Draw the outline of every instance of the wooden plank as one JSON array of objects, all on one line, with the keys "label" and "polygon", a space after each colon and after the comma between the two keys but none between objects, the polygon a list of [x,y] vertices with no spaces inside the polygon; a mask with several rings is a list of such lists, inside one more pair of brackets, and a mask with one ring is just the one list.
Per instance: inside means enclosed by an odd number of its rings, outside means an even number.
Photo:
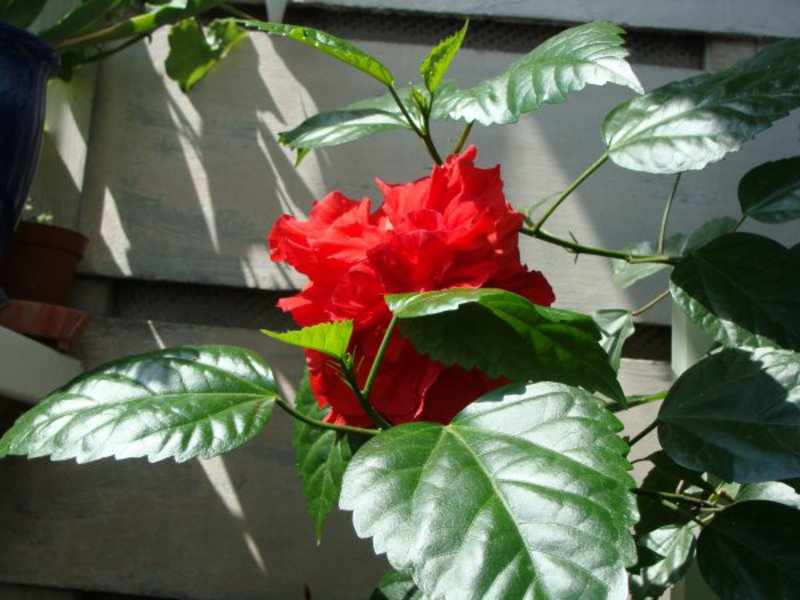
[{"label": "wooden plank", "polygon": [[[609,20],[634,27],[725,34],[787,37],[800,35],[798,8],[796,0],[763,0],[757,6],[747,0],[706,0],[702,3],[691,0],[662,0],[658,2],[643,2],[639,0],[608,0],[589,2],[582,0],[540,0],[533,2],[514,0],[441,0],[437,2],[422,0],[292,0],[296,3],[375,10],[393,10],[448,15],[582,22],[597,20]],[[244,0],[252,4],[263,4],[263,0]]]},{"label": "wooden plank", "polygon": [[[309,584],[314,598],[363,600],[387,567],[383,557],[374,557],[369,542],[355,539],[347,514],[332,514],[321,545],[317,548],[294,468],[290,420],[277,410],[261,437],[234,451],[209,461],[193,461],[179,465],[167,461],[151,465],[141,461],[103,461],[87,465],[11,459],[0,461],[0,530],[4,531],[0,554],[0,581],[195,599],[273,600],[302,597],[303,584]],[[254,331],[98,318],[75,350],[89,366],[126,354],[147,351],[165,345],[196,343],[221,343],[243,345],[262,353],[275,371],[279,383],[289,398],[301,372],[301,353]],[[666,364],[623,360],[622,381],[628,393],[652,392],[669,385],[669,370]],[[638,412],[628,426],[635,432],[654,409],[651,404]],[[47,557],[47,569],[41,569],[42,557]]]},{"label": "wooden plank", "polygon": [[[385,135],[308,156],[299,169],[293,167],[293,156],[275,142],[276,135],[322,108],[334,108],[381,91],[379,84],[339,63],[289,41],[257,36],[242,44],[187,97],[162,73],[166,39],[162,33],[149,46],[139,45],[101,64],[80,227],[92,239],[82,271],[102,275],[280,289],[301,287],[303,279],[284,266],[270,263],[264,237],[280,213],[304,214],[313,200],[334,189],[355,197],[380,198],[372,179],[377,176],[391,182],[415,179],[429,173],[430,163],[420,144],[406,132]],[[625,88],[609,87],[586,89],[561,106],[549,106],[514,127],[476,128],[472,140],[480,148],[480,165],[503,164],[506,196],[516,205],[526,205],[563,188],[604,151],[599,129],[606,112],[631,95]],[[605,167],[563,207],[549,228],[567,237],[569,230],[583,243],[617,248],[636,240],[655,237],[672,177],[636,174],[612,166]],[[737,213],[736,183],[750,166],[794,152],[799,116],[793,116],[705,172],[687,174],[679,191],[670,232],[685,231],[713,216]],[[525,241],[522,256],[552,279],[560,306],[586,311],[604,307],[638,307],[665,289],[665,277],[622,292],[609,282],[610,264],[606,259],[581,258],[574,267],[572,255],[539,242]],[[516,56],[510,54],[464,50],[452,69],[455,77],[466,84],[504,69]],[[375,42],[362,44],[366,50],[389,61],[399,82],[412,78],[426,51],[419,46]],[[641,66],[636,69],[647,88],[696,73],[691,70]],[[461,125],[441,124],[435,129],[442,148],[453,147]],[[661,306],[644,317],[651,322],[669,323],[669,307]],[[769,229],[793,241],[797,236],[797,224]]]}]

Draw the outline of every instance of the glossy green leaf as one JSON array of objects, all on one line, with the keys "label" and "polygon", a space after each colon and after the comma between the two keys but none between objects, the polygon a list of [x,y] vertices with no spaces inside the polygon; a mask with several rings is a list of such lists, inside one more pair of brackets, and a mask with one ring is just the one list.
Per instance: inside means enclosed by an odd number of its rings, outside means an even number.
[{"label": "glossy green leaf", "polygon": [[800,571],[797,567],[800,562],[800,511],[782,504],[765,501],[735,503],[723,511],[700,533],[697,545],[697,558],[702,576],[712,589],[723,598],[734,598],[738,600],[772,600],[796,598],[800,583]]},{"label": "glossy green leaf", "polygon": [[[303,492],[314,526],[317,543],[320,542],[325,521],[328,515],[338,502],[343,477],[346,467],[353,455],[353,450],[348,438],[333,431],[311,426],[296,418],[294,422],[293,444],[296,450],[298,472],[303,484]],[[330,411],[330,406],[320,407],[311,390],[306,372],[300,384],[295,402],[298,411],[318,421],[323,420]]]},{"label": "glossy green leaf", "polygon": [[352,511],[356,531],[360,537],[372,537],[375,551],[386,554],[391,565],[399,571],[409,572],[426,597],[449,600],[469,598],[530,598],[563,600],[567,598],[625,599],[627,591],[625,566],[635,561],[635,550],[629,530],[636,518],[626,446],[617,434],[622,424],[591,394],[560,384],[511,385],[491,392],[462,411],[449,426],[419,422],[400,425],[378,435],[359,450],[346,471],[340,503],[341,508]]},{"label": "glossy green leaf", "polygon": [[657,599],[685,574],[694,559],[695,551],[695,531],[699,528],[694,522],[680,525],[668,525],[650,532],[641,538],[638,543],[640,547],[654,554],[657,560],[653,563],[639,569],[630,575],[630,591],[632,600]]},{"label": "glossy green leaf", "polygon": [[603,125],[603,135],[612,161],[625,168],[653,173],[673,173],[701,169],[708,164],[719,160],[793,110],[800,106],[800,68],[797,57],[800,52],[800,39],[790,39],[770,46],[756,55],[718,73],[704,74],[668,84],[616,107],[606,118]]},{"label": "glossy green leaf", "polygon": [[130,357],[109,363],[79,377],[66,386],[54,392],[22,416],[0,440],[0,457],[10,455],[26,455],[31,458],[49,455],[53,461],[75,458],[80,463],[113,456],[117,459],[146,456],[151,462],[171,457],[180,462],[196,457],[208,458],[234,449],[258,434],[267,422],[278,394],[271,371],[258,355],[246,349],[222,346],[186,346]]},{"label": "glossy green leaf", "polygon": [[658,432],[661,445],[674,461],[689,468],[719,475],[724,481],[760,482],[800,476],[800,355],[789,351],[761,348],[750,352],[739,349],[725,349],[704,359],[685,372],[673,386],[663,403],[658,416]]},{"label": "glossy green leaf", "polygon": [[288,344],[321,352],[335,359],[341,359],[345,357],[353,328],[353,320],[323,323],[284,333],[273,332],[265,329],[261,330],[264,334]]},{"label": "glossy green leaf", "polygon": [[165,62],[166,71],[169,77],[178,82],[182,91],[187,92],[199,81],[239,42],[247,37],[247,33],[230,21],[213,21],[209,27],[207,35],[197,18],[183,19],[171,28],[169,38],[170,51]]},{"label": "glossy green leaf", "polygon": [[736,503],[740,502],[758,500],[764,500],[781,503],[794,508],[800,511],[800,496],[794,488],[782,482],[773,481],[769,482],[756,483],[744,486],[736,496]]},{"label": "glossy green leaf", "polygon": [[47,0],[4,0],[0,5],[0,20],[26,30],[36,19],[46,4]]},{"label": "glossy green leaf", "polygon": [[771,239],[748,233],[737,232],[720,237],[695,252],[677,266],[671,275],[671,290],[673,299],[688,317],[721,344],[736,347],[779,347],[800,350],[800,313],[797,309],[797,300],[800,295],[800,261],[796,255]]},{"label": "glossy green leaf", "polygon": [[237,24],[246,29],[289,38],[319,51],[345,63],[390,87],[393,86],[394,81],[391,73],[385,66],[376,59],[349,43],[325,32],[313,28],[252,20],[236,20]]},{"label": "glossy green leaf", "polygon": [[434,292],[389,295],[385,297],[389,308],[399,318],[403,335],[410,339],[417,350],[448,366],[457,364],[466,369],[477,368],[492,378],[506,377],[516,381],[554,381],[583,387],[590,391],[598,391],[624,403],[624,396],[608,356],[599,344],[600,332],[591,317],[568,311],[538,306],[515,294],[502,290],[461,288]]},{"label": "glossy green leaf", "polygon": [[468,19],[459,31],[445,39],[435,46],[429,54],[424,60],[420,68],[420,72],[427,88],[429,92],[433,93],[439,85],[450,64],[455,57],[460,48],[467,31],[469,22]]},{"label": "glossy green leaf", "polygon": [[[671,236],[665,240],[663,255],[673,257],[682,257],[705,245],[714,239],[734,230],[736,226],[736,221],[729,217],[718,217],[704,223],[689,235],[679,233]],[[667,269],[668,265],[656,263],[629,263],[623,260],[612,259],[612,280],[618,288],[624,289],[645,278]],[[621,251],[636,255],[652,256],[657,254],[657,241],[643,241],[625,247]]]},{"label": "glossy green leaf", "polygon": [[741,180],[738,187],[738,195],[743,214],[762,222],[771,223],[783,223],[800,218],[800,155],[791,158],[765,163],[749,171]]},{"label": "glossy green leaf", "polygon": [[[352,104],[342,109],[322,112],[307,119],[294,129],[280,133],[278,137],[279,142],[299,151],[341,144],[357,140],[366,136],[394,129],[411,129],[392,96],[388,94],[383,96],[372,98]],[[410,94],[404,90],[398,94],[409,108],[413,118],[420,119],[417,109],[409,102]]]},{"label": "glossy green leaf", "polygon": [[630,311],[621,309],[607,309],[598,311],[593,314],[593,319],[601,333],[600,345],[605,349],[609,356],[611,364],[615,371],[619,370],[624,343],[634,332],[633,318]]},{"label": "glossy green leaf", "polygon": [[441,85],[433,109],[432,118],[475,121],[485,125],[516,123],[521,114],[536,110],[543,104],[564,103],[569,93],[581,90],[587,85],[603,85],[607,83],[622,85],[641,93],[641,86],[625,59],[628,53],[624,47],[623,30],[614,24],[603,22],[595,22],[568,29],[549,39],[510,66],[504,73],[484,81],[470,89],[457,89],[454,84]]},{"label": "glossy green leaf", "polygon": [[424,596],[408,574],[396,571],[391,571],[382,578],[377,587],[371,595],[369,600],[425,600]]}]

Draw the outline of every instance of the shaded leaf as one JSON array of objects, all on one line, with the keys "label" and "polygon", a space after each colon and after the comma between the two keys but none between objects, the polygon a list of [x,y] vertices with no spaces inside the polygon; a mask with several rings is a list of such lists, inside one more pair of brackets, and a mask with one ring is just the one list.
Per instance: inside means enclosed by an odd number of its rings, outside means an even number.
[{"label": "shaded leaf", "polygon": [[370,600],[424,600],[424,596],[408,574],[396,571],[391,571],[382,578],[377,587],[370,596]]},{"label": "shaded leaf", "polygon": [[236,448],[258,434],[267,422],[278,394],[271,371],[257,354],[245,349],[223,346],[186,346],[121,359],[102,366],[77,378],[66,386],[54,392],[23,415],[0,440],[0,457],[10,455],[26,455],[31,458],[49,455],[52,460],[75,459],[82,463],[112,456],[118,459],[145,456],[152,462],[171,457],[180,462],[196,457],[209,458]]},{"label": "shaded leaf", "polygon": [[652,564],[645,566],[630,575],[630,591],[632,600],[657,599],[684,575],[694,559],[695,551],[695,530],[699,527],[692,522],[682,525],[669,525],[650,532],[638,541],[639,546],[655,554],[658,559]]},{"label": "shaded leaf", "polygon": [[756,483],[744,486],[736,496],[736,503],[740,502],[756,500],[763,500],[780,503],[794,508],[800,510],[800,495],[791,486],[781,482],[774,481],[768,482]]},{"label": "shaded leaf", "polygon": [[268,336],[279,340],[285,343],[321,352],[335,359],[341,359],[345,357],[353,328],[353,320],[322,323],[297,330],[280,333],[262,329],[261,331]]},{"label": "shaded leaf", "polygon": [[697,558],[702,576],[712,589],[723,598],[735,598],[739,600],[773,600],[781,598],[795,598],[800,587],[800,570],[796,569],[800,561],[800,511],[782,504],[760,500],[733,504],[720,513],[700,534],[697,545]]},{"label": "shaded leaf", "polygon": [[595,22],[568,29],[549,39],[510,66],[508,70],[469,89],[457,89],[453,83],[440,87],[433,109],[432,118],[475,121],[484,125],[516,123],[521,114],[536,110],[543,104],[563,103],[569,93],[583,89],[587,85],[603,85],[607,83],[621,84],[641,94],[642,88],[625,59],[628,54],[621,35],[625,32],[616,25],[606,22]]},{"label": "shaded leaf", "polygon": [[[321,540],[323,527],[328,515],[338,502],[343,477],[346,467],[353,455],[353,450],[347,437],[333,431],[311,426],[295,418],[294,423],[293,444],[296,450],[297,462],[297,469],[303,484],[303,492],[314,526],[317,543]],[[330,411],[330,406],[320,407],[311,390],[306,372],[300,384],[295,402],[298,411],[318,421],[323,420]]]},{"label": "shaded leaf", "polygon": [[607,354],[599,344],[600,334],[591,317],[568,311],[534,305],[525,298],[504,290],[460,288],[433,292],[387,295],[386,301],[390,309],[400,320],[402,334],[411,340],[417,350],[448,366],[456,364],[466,369],[478,368],[491,378],[507,377],[517,381],[554,381],[583,387],[591,391],[598,391],[623,403],[625,399]]},{"label": "shaded leaf", "polygon": [[36,20],[48,0],[4,0],[0,5],[0,20],[25,30]]},{"label": "shaded leaf", "polygon": [[254,20],[236,20],[237,24],[245,29],[262,32],[291,39],[317,50],[345,63],[390,87],[393,86],[394,80],[389,70],[380,62],[360,49],[345,41],[325,32],[313,28],[277,23],[271,23]]},{"label": "shaded leaf", "polygon": [[753,234],[736,232],[718,238],[695,252],[676,266],[671,277],[671,290],[673,299],[688,317],[721,344],[737,347],[781,347],[800,350],[800,313],[797,309],[797,299],[800,295],[800,262],[794,254],[773,240]]},{"label": "shaded leaf", "polygon": [[733,151],[800,105],[800,65],[796,59],[800,50],[800,39],[790,39],[770,46],[754,56],[718,73],[704,74],[668,84],[616,107],[603,122],[603,135],[611,160],[624,168],[652,173],[674,173],[700,169]]},{"label": "shaded leaf", "polygon": [[508,386],[491,392],[462,411],[449,426],[419,422],[400,425],[378,435],[360,449],[347,468],[339,506],[352,512],[357,535],[372,538],[375,551],[386,554],[394,569],[410,573],[427,597],[450,599],[477,598],[563,598],[624,599],[627,592],[625,565],[635,562],[635,550],[628,529],[636,519],[635,503],[628,489],[633,485],[624,456],[628,446],[617,436],[622,424],[591,395],[577,388],[551,383]]},{"label": "shaded leaf", "polygon": [[606,351],[610,358],[611,364],[615,371],[619,370],[621,359],[622,349],[626,340],[634,333],[634,326],[631,311],[620,309],[607,309],[595,312],[592,316],[601,334],[600,344]]},{"label": "shaded leaf", "polygon": [[247,37],[247,33],[242,30],[231,21],[215,21],[208,27],[208,35],[203,31],[203,27],[196,18],[189,18],[179,22],[170,29],[169,39],[170,50],[165,63],[166,71],[169,77],[178,82],[182,91],[187,92],[211,70],[228,52],[236,44]]},{"label": "shaded leaf", "polygon": [[749,171],[741,180],[738,187],[738,195],[743,214],[765,223],[782,223],[800,218],[800,156],[765,163]]},{"label": "shaded leaf", "polygon": [[663,403],[658,416],[660,444],[674,461],[689,468],[712,473],[726,481],[759,482],[800,476],[800,355],[789,351],[760,348],[750,352],[738,349],[725,349],[704,359],[685,372],[673,386]]},{"label": "shaded leaf", "polygon": [[424,60],[420,68],[420,72],[427,88],[429,92],[433,93],[439,85],[450,64],[455,57],[460,48],[467,31],[469,21],[467,20],[464,25],[459,31],[443,40],[435,46]]},{"label": "shaded leaf", "polygon": [[38,36],[50,45],[55,45],[69,38],[73,38],[97,29],[106,24],[105,21],[109,13],[123,4],[123,0],[85,0],[58,20],[51,26],[39,32]]}]

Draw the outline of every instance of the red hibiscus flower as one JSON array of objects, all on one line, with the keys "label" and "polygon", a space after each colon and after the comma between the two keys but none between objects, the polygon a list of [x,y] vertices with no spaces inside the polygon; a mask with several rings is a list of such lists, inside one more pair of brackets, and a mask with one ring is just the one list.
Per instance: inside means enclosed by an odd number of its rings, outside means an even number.
[{"label": "red hibiscus flower", "polygon": [[[474,167],[477,150],[471,146],[463,154],[450,156],[443,166],[434,166],[430,176],[407,184],[392,185],[376,181],[384,196],[384,204],[373,213],[369,199],[354,201],[335,191],[314,205],[306,221],[283,215],[268,236],[272,259],[289,263],[310,280],[301,292],[278,303],[281,308],[290,312],[301,327],[334,320],[354,320],[354,330],[349,350],[355,356],[356,380],[363,386],[391,316],[383,298],[384,294],[436,290],[459,287],[496,287],[515,292],[538,304],[551,305],[555,296],[543,275],[520,264],[518,237],[523,219],[504,199],[499,165],[489,170]],[[376,411],[392,423],[422,420],[447,423],[469,403],[502,383],[491,380],[479,372],[444,366],[421,355],[396,331],[385,353],[369,399]],[[325,355],[306,350],[311,386],[319,402],[332,406],[328,421],[350,425],[371,426],[371,419],[363,412],[352,390],[342,380]]]}]

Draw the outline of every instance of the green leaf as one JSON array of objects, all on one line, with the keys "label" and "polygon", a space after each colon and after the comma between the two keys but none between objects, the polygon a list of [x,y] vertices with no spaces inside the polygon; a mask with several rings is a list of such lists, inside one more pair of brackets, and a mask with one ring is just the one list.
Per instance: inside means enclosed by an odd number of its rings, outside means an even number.
[{"label": "green leaf", "polygon": [[81,463],[112,456],[118,459],[145,456],[152,462],[171,457],[180,462],[196,457],[209,458],[236,448],[258,434],[267,422],[278,394],[271,371],[255,353],[241,348],[221,346],[186,346],[130,357],[109,363],[77,378],[66,386],[54,392],[22,416],[0,440],[0,457],[10,455],[26,455],[31,458],[49,455],[52,460],[76,459]]},{"label": "green leaf", "polygon": [[[705,245],[714,239],[734,230],[736,226],[736,221],[729,217],[718,217],[705,222],[688,236],[680,233],[671,236],[665,240],[663,255],[673,257],[682,257]],[[623,260],[612,259],[612,280],[618,288],[624,289],[643,279],[666,269],[668,265],[656,263],[629,263]],[[643,241],[625,247],[621,251],[636,255],[657,255],[657,241]]]},{"label": "green leaf", "polygon": [[36,19],[46,4],[47,0],[6,0],[0,4],[0,20],[20,28],[25,29],[29,27]]},{"label": "green leaf", "polygon": [[123,4],[123,0],[86,0],[62,17],[51,26],[39,32],[38,36],[51,45],[56,45],[66,39],[85,34],[102,26],[110,12],[118,8]]},{"label": "green leaf", "polygon": [[630,575],[630,590],[632,600],[657,599],[685,574],[694,559],[695,551],[695,531],[698,526],[692,522],[681,525],[669,525],[650,532],[638,541],[639,546],[655,554],[658,560],[652,564],[643,567]]},{"label": "green leaf", "polygon": [[436,47],[435,46],[424,60],[420,68],[420,72],[423,77],[426,86],[429,92],[433,93],[439,85],[450,64],[455,57],[462,44],[464,38],[467,32],[469,21],[467,20],[464,25],[458,32],[443,40]]},{"label": "green leaf", "polygon": [[549,39],[510,66],[508,70],[469,89],[457,89],[453,83],[440,88],[433,110],[432,118],[475,121],[485,125],[517,123],[520,114],[536,110],[543,104],[557,104],[565,101],[569,93],[583,89],[587,85],[603,85],[607,83],[621,84],[641,94],[642,88],[625,59],[628,54],[621,36],[625,31],[612,23],[595,22],[568,29]]},{"label": "green leaf", "polygon": [[738,600],[771,600],[795,598],[800,587],[800,571],[797,567],[800,562],[800,511],[782,504],[765,501],[753,501],[733,504],[720,513],[700,534],[697,545],[697,558],[702,576],[712,589],[723,598],[734,598]]},{"label": "green leaf", "polygon": [[178,82],[182,91],[187,92],[199,81],[227,54],[230,49],[247,36],[246,32],[237,27],[232,21],[214,21],[209,27],[207,36],[196,17],[183,20],[172,26],[169,36],[170,51],[165,62],[166,71],[169,77]]},{"label": "green leaf", "polygon": [[284,333],[273,332],[265,329],[261,330],[265,335],[279,340],[285,343],[321,352],[335,359],[343,359],[346,355],[348,346],[353,329],[353,320],[323,323]]},{"label": "green leaf", "polygon": [[408,574],[396,571],[391,571],[382,578],[377,587],[370,596],[370,600],[425,600],[421,592]]},{"label": "green leaf", "polygon": [[736,232],[718,238],[700,249],[677,265],[671,276],[671,290],[673,299],[688,317],[721,344],[736,347],[779,347],[800,350],[800,313],[797,309],[797,300],[800,295],[800,262],[798,256],[773,240],[753,234]]},{"label": "green leaf", "polygon": [[611,159],[621,167],[652,173],[676,173],[704,168],[708,164],[722,159],[727,153],[738,150],[741,145],[800,105],[800,68],[797,57],[800,52],[800,39],[791,39],[773,45],[724,71],[696,76],[682,81],[673,82],[618,106],[606,118],[603,125],[603,135]]},{"label": "green leaf", "polygon": [[621,309],[608,309],[598,311],[593,314],[593,319],[601,333],[600,345],[605,349],[610,358],[611,364],[615,371],[619,370],[623,345],[628,338],[634,333],[633,319],[630,311]]},{"label": "green leaf", "polygon": [[765,163],[749,171],[739,183],[738,194],[743,214],[765,223],[783,223],[800,218],[800,155],[791,158]]},{"label": "green leaf", "polygon": [[704,359],[685,372],[673,386],[662,404],[658,417],[658,432],[661,445],[674,461],[689,468],[714,473],[726,481],[736,481],[745,483],[771,481],[800,475],[800,355],[789,351],[760,348],[750,352],[739,349],[725,349]]},{"label": "green leaf", "polygon": [[[339,435],[334,431],[311,426],[296,418],[294,422],[293,444],[296,450],[297,460],[297,468],[303,484],[303,492],[314,526],[317,542],[319,545],[326,517],[338,502],[343,477],[346,467],[353,455],[353,450],[347,436]],[[311,390],[306,372],[300,384],[295,403],[298,411],[316,420],[323,420],[330,411],[330,406],[320,407]]]},{"label": "green leaf", "polygon": [[[347,143],[377,133],[394,129],[411,129],[392,96],[388,94],[378,97],[369,99],[352,104],[342,109],[322,112],[307,119],[294,129],[280,133],[278,137],[279,142],[299,151]],[[411,95],[404,89],[399,95],[409,108],[413,118],[419,118],[418,112],[409,101]]]},{"label": "green leaf", "polygon": [[446,600],[470,598],[625,599],[627,591],[625,566],[635,561],[635,549],[628,529],[636,519],[635,503],[628,489],[634,484],[628,474],[627,445],[617,436],[622,424],[591,395],[579,389],[557,384],[511,385],[491,392],[462,411],[449,426],[420,422],[398,425],[373,438],[354,456],[345,475],[339,507],[352,511],[357,535],[372,538],[376,553],[386,553],[391,566],[400,571],[409,572],[426,597]]},{"label": "green leaf", "polygon": [[751,484],[743,487],[735,499],[736,503],[740,502],[758,500],[764,500],[781,503],[794,508],[800,511],[800,495],[790,486],[781,482],[773,481]]},{"label": "green leaf", "polygon": [[347,64],[391,88],[394,83],[393,77],[389,70],[379,61],[358,48],[345,41],[327,33],[313,28],[252,20],[236,20],[237,25],[246,29],[289,38],[315,49]]},{"label": "green leaf", "polygon": [[476,368],[492,378],[506,377],[516,381],[554,381],[583,387],[590,391],[598,391],[624,404],[625,398],[607,354],[599,344],[600,334],[591,317],[568,311],[538,306],[515,294],[504,290],[461,288],[434,292],[388,295],[385,299],[391,311],[400,319],[401,330],[418,351],[448,366],[456,364],[466,369]]}]

